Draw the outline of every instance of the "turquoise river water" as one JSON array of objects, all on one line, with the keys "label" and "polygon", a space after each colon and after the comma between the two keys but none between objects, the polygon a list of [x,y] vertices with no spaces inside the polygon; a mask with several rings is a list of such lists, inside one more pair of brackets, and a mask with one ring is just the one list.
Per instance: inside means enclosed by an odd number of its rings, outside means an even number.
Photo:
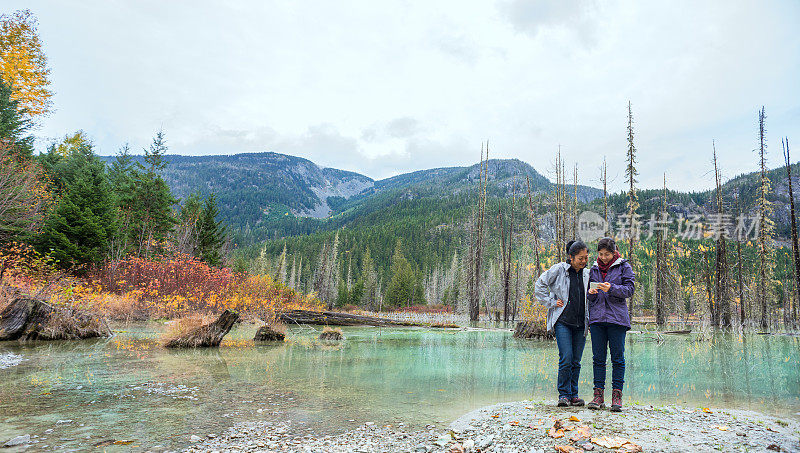
[{"label": "turquoise river water", "polygon": [[[326,345],[316,339],[320,329],[292,328],[282,344],[254,344],[251,340],[257,327],[244,324],[233,329],[219,349],[168,351],[159,345],[164,326],[152,323],[113,326],[116,335],[109,339],[70,342],[0,343],[0,352],[23,356],[21,364],[0,370],[0,443],[17,435],[30,434],[40,441],[27,451],[62,449],[92,450],[94,445],[113,440],[134,441],[128,445],[104,447],[109,451],[145,450],[152,447],[179,448],[188,445],[188,436],[222,432],[225,428],[240,421],[292,419],[298,433],[335,433],[368,421],[384,424],[404,423],[412,427],[447,424],[467,411],[493,403],[518,400],[555,401],[557,354],[555,342],[515,340],[507,330],[443,330],[363,327],[343,328],[346,339],[341,345]],[[800,336],[718,334],[700,341],[697,337],[632,333],[627,337],[625,403],[751,409],[787,417],[800,417]],[[589,341],[583,355],[580,389],[584,399],[590,396],[592,371]]]}]

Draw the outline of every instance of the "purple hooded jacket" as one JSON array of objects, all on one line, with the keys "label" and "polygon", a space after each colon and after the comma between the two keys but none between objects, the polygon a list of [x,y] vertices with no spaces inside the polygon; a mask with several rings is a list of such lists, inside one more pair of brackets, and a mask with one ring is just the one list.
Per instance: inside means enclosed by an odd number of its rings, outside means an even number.
[{"label": "purple hooded jacket", "polygon": [[630,298],[634,292],[635,274],[632,267],[626,259],[618,258],[608,271],[605,279],[603,279],[597,263],[592,266],[589,277],[589,282],[608,282],[612,285],[607,293],[601,290],[596,294],[587,294],[589,309],[589,324],[603,322],[621,325],[630,329],[631,325],[626,299]]}]

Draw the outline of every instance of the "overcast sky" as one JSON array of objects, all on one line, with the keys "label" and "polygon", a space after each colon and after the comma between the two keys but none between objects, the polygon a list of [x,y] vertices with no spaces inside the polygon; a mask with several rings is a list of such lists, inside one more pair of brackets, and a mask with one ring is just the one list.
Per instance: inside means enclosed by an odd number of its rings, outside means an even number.
[{"label": "overcast sky", "polygon": [[39,19],[39,30],[52,71],[55,111],[37,130],[39,150],[53,139],[82,128],[94,140],[99,154],[114,154],[125,141],[139,152],[159,128],[164,128],[171,153],[193,155],[272,151],[305,157],[321,165],[355,171],[377,179],[424,168],[472,164],[479,160],[481,140],[490,139],[491,157],[522,159],[547,176],[559,143],[568,165],[578,161],[581,182],[596,186],[603,155],[608,159],[613,190],[623,189],[628,100],[633,106],[641,187],[660,187],[664,171],[670,187],[685,191],[711,187],[711,146],[714,138],[725,177],[756,170],[757,109],[766,106],[770,166],[781,164],[780,136],[794,138],[796,161],[800,156],[800,11],[799,1],[582,1],[578,0],[470,2],[458,1],[141,1],[4,1],[3,12],[29,7]]}]

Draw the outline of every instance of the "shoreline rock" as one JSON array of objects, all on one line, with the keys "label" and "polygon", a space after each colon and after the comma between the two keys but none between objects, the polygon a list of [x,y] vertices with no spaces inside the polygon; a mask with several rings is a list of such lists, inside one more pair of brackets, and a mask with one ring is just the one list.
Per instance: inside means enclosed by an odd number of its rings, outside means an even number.
[{"label": "shoreline rock", "polygon": [[236,425],[223,434],[188,447],[187,452],[234,451],[280,451],[373,452],[390,451],[467,453],[472,452],[539,452],[568,451],[626,452],[738,451],[800,451],[800,421],[793,419],[786,420],[752,411],[715,409],[692,409],[673,406],[654,407],[641,405],[626,407],[621,414],[606,410],[594,411],[584,408],[558,408],[551,404],[522,401],[487,406],[465,414],[443,429],[428,425],[422,429],[411,429],[404,426],[380,426],[370,422],[341,434],[331,436],[291,435],[292,422],[250,422]]}]

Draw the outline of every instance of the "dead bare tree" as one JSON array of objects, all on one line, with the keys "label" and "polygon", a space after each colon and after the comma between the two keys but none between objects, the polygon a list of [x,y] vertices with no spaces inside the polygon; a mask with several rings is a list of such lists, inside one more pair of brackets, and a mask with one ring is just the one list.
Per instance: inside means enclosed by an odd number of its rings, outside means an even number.
[{"label": "dead bare tree", "polygon": [[[742,256],[741,247],[743,238],[737,236],[736,241],[737,267],[737,288],[739,303],[740,326],[744,326],[746,321],[745,299],[744,294],[744,287],[742,265]],[[737,198],[737,215],[741,217],[741,201],[740,203],[741,193]]]},{"label": "dead bare tree", "polygon": [[[481,158],[479,176],[478,196],[477,205],[473,213],[473,219],[471,227],[470,250],[467,258],[468,262],[468,274],[467,278],[468,294],[468,309],[471,322],[478,322],[480,311],[481,279],[483,250],[483,246],[486,200],[486,188],[488,181],[488,163],[489,147],[487,142],[481,146]],[[484,156],[484,147],[485,149],[485,159]]]},{"label": "dead bare tree", "polygon": [[788,136],[782,140],[782,145],[787,176],[788,188],[788,192],[790,203],[791,237],[791,244],[795,273],[795,277],[792,310],[792,321],[797,322],[797,306],[800,301],[800,253],[798,241],[795,206],[793,190],[793,184],[791,172],[790,154]]},{"label": "dead bare tree", "polygon": [[610,224],[608,214],[608,202],[607,179],[607,163],[604,155],[601,178],[603,186],[603,218],[605,222],[605,230],[604,232],[605,236],[610,236]]},{"label": "dead bare tree", "polygon": [[712,140],[714,170],[715,174],[717,218],[718,226],[715,233],[717,237],[715,247],[716,256],[715,265],[715,295],[712,308],[712,325],[716,326],[731,327],[731,321],[728,269],[727,250],[727,231],[723,231],[722,227],[725,225],[724,219],[724,209],[722,191],[722,183],[715,148],[715,144]]},{"label": "dead bare tree", "polygon": [[[665,238],[663,230],[659,228],[656,233],[656,246],[655,269],[654,299],[656,324],[660,327],[666,325],[666,316],[664,304],[665,274],[664,270],[665,264]],[[663,192],[660,211],[658,216],[666,216],[666,198],[667,194],[666,187],[666,176],[664,173],[664,179]]]},{"label": "dead bare tree", "polygon": [[541,272],[540,251],[539,224],[537,215],[534,209],[529,175],[526,175],[527,183],[528,209],[529,218],[532,230],[532,234],[534,254],[534,262],[536,267],[535,276],[537,279]]},{"label": "dead bare tree", "polygon": [[[510,206],[509,224],[507,230],[502,210],[502,202],[498,206],[498,222],[501,247],[501,281],[503,293],[503,319],[506,324],[509,320],[510,308],[510,297],[512,266],[512,259],[514,219],[515,195],[512,194]],[[515,182],[514,187],[517,187]]]},{"label": "dead bare tree", "polygon": [[759,327],[766,331],[769,327],[769,298],[771,294],[774,259],[774,247],[773,238],[774,224],[772,218],[772,202],[767,199],[771,189],[771,184],[767,175],[766,156],[765,121],[765,110],[763,106],[759,113],[759,164],[760,168],[759,201],[759,217],[758,248],[760,265],[759,274],[759,282],[757,286],[757,295],[761,313]]}]

